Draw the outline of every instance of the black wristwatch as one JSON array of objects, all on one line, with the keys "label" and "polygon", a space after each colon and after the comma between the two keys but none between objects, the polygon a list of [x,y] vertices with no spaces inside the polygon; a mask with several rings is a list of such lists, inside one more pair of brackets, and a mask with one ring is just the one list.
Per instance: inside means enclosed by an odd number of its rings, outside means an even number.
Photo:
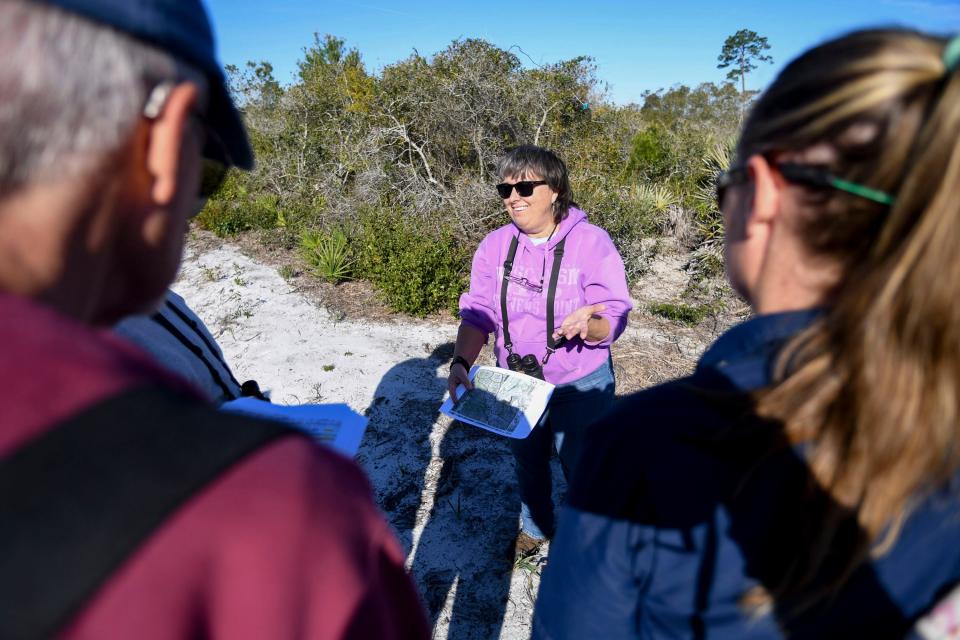
[{"label": "black wristwatch", "polygon": [[469,362],[463,357],[457,354],[452,360],[450,364],[450,370],[452,370],[453,366],[457,364],[462,364],[467,371],[469,371],[471,366]]}]

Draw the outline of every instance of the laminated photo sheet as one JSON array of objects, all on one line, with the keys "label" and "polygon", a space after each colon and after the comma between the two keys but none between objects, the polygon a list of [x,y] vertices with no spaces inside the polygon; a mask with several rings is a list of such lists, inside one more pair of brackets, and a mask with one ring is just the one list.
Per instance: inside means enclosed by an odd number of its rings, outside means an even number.
[{"label": "laminated photo sheet", "polygon": [[467,391],[461,384],[457,390],[459,400],[455,405],[449,397],[440,408],[441,412],[458,420],[510,438],[522,439],[529,435],[544,413],[554,389],[554,385],[525,374],[491,366],[473,366],[468,374],[475,388]]},{"label": "laminated photo sheet", "polygon": [[353,411],[346,404],[326,404],[280,405],[267,402],[254,398],[244,397],[222,404],[220,410],[283,422],[310,435],[315,440],[351,457],[356,454],[368,422],[367,418]]}]

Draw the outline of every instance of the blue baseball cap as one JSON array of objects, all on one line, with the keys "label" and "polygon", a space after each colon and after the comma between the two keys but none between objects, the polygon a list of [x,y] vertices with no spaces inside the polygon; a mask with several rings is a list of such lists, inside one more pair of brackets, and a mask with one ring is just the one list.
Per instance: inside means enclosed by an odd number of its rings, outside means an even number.
[{"label": "blue baseball cap", "polygon": [[228,165],[251,170],[254,164],[253,155],[242,120],[227,90],[225,76],[216,58],[214,39],[208,15],[200,0],[41,0],[47,4],[59,7],[153,45],[198,68],[207,75],[210,92],[206,122],[223,144],[207,146],[205,154]]}]

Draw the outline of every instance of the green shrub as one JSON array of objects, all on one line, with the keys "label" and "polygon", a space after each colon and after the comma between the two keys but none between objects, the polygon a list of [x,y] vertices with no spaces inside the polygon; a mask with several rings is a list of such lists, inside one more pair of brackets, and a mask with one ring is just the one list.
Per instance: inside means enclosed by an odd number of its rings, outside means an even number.
[{"label": "green shrub", "polygon": [[459,296],[465,288],[470,253],[458,245],[450,231],[442,231],[436,235],[424,233],[392,211],[377,210],[361,216],[358,238],[358,273],[372,282],[392,309],[421,317],[442,309],[456,312]]},{"label": "green shrub", "polygon": [[198,224],[221,237],[229,236],[248,231],[257,230],[291,229],[297,232],[302,228],[304,220],[308,220],[315,214],[310,205],[297,199],[281,201],[275,194],[265,191],[262,184],[257,184],[253,175],[232,169],[221,186],[208,201],[197,217]]},{"label": "green shrub", "polygon": [[272,228],[276,219],[276,211],[266,202],[261,197],[251,202],[228,202],[220,200],[208,202],[202,212],[198,215],[197,220],[201,226],[219,236],[224,237],[255,229],[265,229]]},{"label": "green shrub", "polygon": [[716,181],[723,171],[729,168],[733,160],[735,140],[730,137],[712,143],[707,149],[701,160],[700,165],[694,173],[696,185],[690,194],[689,200],[694,211],[699,241],[705,244],[717,243],[722,241],[724,233],[722,215],[717,206],[716,197]]},{"label": "green shrub", "polygon": [[628,195],[629,199],[640,201],[642,207],[648,211],[652,211],[659,215],[664,214],[670,207],[678,205],[680,201],[676,194],[667,186],[663,184],[651,183],[643,183],[632,186]]},{"label": "green shrub", "polygon": [[250,196],[240,182],[241,178],[233,177],[239,175],[234,171],[219,191],[210,199],[197,217],[198,223],[204,228],[222,237],[256,229],[270,229],[276,227],[282,216],[278,207],[276,197],[269,195]]},{"label": "green shrub", "polygon": [[340,228],[327,232],[307,231],[301,236],[300,249],[304,259],[315,274],[334,284],[344,281],[351,276],[354,262],[346,234]]},{"label": "green shrub", "polygon": [[703,244],[695,250],[691,256],[689,267],[692,280],[699,281],[722,277],[724,275],[725,267],[722,244],[718,242],[712,242]]},{"label": "green shrub", "polygon": [[574,189],[578,202],[586,213],[590,222],[603,228],[616,241],[627,243],[640,238],[656,235],[660,226],[659,215],[648,199],[641,197],[635,197],[629,188],[620,186],[608,179],[597,177],[588,182],[575,184]]},{"label": "green shrub", "polygon": [[285,280],[289,280],[297,276],[297,272],[295,268],[288,264],[282,264],[278,269],[278,275]]},{"label": "green shrub", "polygon": [[604,229],[610,236],[625,263],[629,283],[642,274],[651,258],[648,254],[644,240],[661,235],[667,226],[669,215],[668,209],[676,203],[676,198],[666,186],[619,186],[611,179],[596,177],[588,182],[574,184],[574,191],[581,206],[586,213],[590,222]]},{"label": "green shrub", "polygon": [[698,324],[714,311],[714,307],[708,304],[700,305],[695,305],[664,303],[655,303],[648,306],[649,311],[655,315],[669,319],[683,324],[689,326],[694,326]]},{"label": "green shrub", "polygon": [[672,153],[667,133],[661,125],[653,124],[635,135],[631,142],[630,153],[626,170],[628,175],[640,177],[650,180],[662,180],[668,177],[671,169]]}]

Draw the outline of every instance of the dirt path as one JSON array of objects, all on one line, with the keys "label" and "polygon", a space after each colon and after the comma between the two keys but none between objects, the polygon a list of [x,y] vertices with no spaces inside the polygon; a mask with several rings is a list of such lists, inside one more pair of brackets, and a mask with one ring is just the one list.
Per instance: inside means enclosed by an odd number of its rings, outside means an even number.
[{"label": "dirt path", "polygon": [[[212,246],[191,245],[175,288],[212,329],[240,380],[255,378],[280,403],[345,402],[371,420],[356,460],[367,470],[378,502],[408,553],[408,564],[433,615],[435,639],[527,639],[539,576],[539,557],[514,565],[504,553],[517,530],[519,507],[510,455],[505,441],[486,432],[455,423],[437,413],[445,392],[446,369],[456,334],[455,322],[338,320],[314,298],[298,292],[272,268],[255,262],[230,245]],[[646,385],[690,367],[710,336],[673,327],[641,314],[615,348],[615,363],[622,380],[621,391]],[[673,264],[662,267],[668,271],[680,268]]]}]

